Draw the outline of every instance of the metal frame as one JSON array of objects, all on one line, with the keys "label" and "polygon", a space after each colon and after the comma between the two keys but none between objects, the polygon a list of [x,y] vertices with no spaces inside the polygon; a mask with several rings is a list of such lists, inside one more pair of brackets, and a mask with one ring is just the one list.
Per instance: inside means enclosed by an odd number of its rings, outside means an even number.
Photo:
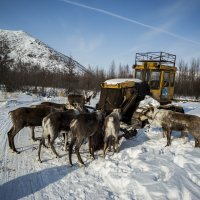
[{"label": "metal frame", "polygon": [[159,63],[160,67],[163,64],[169,64],[167,65],[175,67],[176,57],[176,55],[171,54],[164,52],[149,52],[145,53],[136,53],[135,62],[135,66],[136,66],[138,62],[155,62]]}]

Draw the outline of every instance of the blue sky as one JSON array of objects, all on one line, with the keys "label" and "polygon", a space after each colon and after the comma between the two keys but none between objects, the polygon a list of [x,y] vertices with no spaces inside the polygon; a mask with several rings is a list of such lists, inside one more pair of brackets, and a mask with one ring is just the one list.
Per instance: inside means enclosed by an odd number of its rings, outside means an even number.
[{"label": "blue sky", "polygon": [[44,42],[58,51],[72,57],[86,67],[89,65],[104,68],[109,68],[114,59],[116,65],[122,64],[123,65],[128,64],[130,67],[134,62],[136,52],[161,51],[172,53],[177,55],[177,62],[182,59],[189,63],[192,58],[200,58],[200,0],[105,0],[6,0],[0,0],[0,29],[19,30],[23,30]]}]

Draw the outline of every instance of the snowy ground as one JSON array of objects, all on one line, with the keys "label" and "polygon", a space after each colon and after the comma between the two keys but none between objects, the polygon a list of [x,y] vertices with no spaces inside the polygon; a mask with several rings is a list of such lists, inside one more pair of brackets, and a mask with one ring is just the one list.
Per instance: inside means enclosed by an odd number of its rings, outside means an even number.
[{"label": "snowy ground", "polygon": [[[73,163],[76,163],[73,167],[70,167],[68,160],[68,153],[63,151],[61,143],[63,142],[60,137],[57,139],[56,148],[62,157],[58,159],[53,155],[49,149],[42,149],[42,157],[43,163],[37,162],[37,156],[38,142],[33,142],[30,138],[30,134],[28,128],[24,128],[15,138],[16,148],[22,152],[18,154],[13,153],[8,149],[7,133],[11,126],[11,121],[8,116],[8,111],[12,110],[18,107],[40,103],[43,99],[36,98],[29,96],[21,95],[13,99],[9,99],[0,103],[0,188],[0,200],[25,199],[97,199],[95,200],[104,199],[160,199],[172,199],[176,200],[181,199],[188,200],[193,199],[200,199],[200,149],[194,148],[194,140],[190,136],[188,143],[183,139],[177,138],[181,133],[173,132],[172,146],[166,147],[166,139],[162,137],[162,130],[157,127],[146,128],[139,130],[137,136],[129,140],[121,139],[120,153],[116,154],[109,153],[104,160],[102,157],[102,150],[96,153],[96,160],[92,161],[88,156],[88,152],[87,145],[83,145],[81,149],[81,155],[87,166],[80,168],[77,163],[77,159],[73,154]],[[186,112],[192,114],[200,116],[200,103],[189,103],[178,103],[183,106]],[[65,102],[64,98],[55,98],[51,100],[60,103]],[[40,136],[41,128],[36,128],[37,136]]]}]

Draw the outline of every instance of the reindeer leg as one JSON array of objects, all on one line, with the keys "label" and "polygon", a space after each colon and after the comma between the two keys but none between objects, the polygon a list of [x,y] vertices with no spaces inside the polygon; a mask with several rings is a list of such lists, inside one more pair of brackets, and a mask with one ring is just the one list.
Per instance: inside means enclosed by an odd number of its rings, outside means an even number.
[{"label": "reindeer leg", "polygon": [[105,159],[106,151],[108,147],[109,138],[106,138],[104,141],[104,152],[103,153]]},{"label": "reindeer leg", "polygon": [[197,147],[200,147],[200,140],[198,138],[197,140],[197,145],[196,143]]},{"label": "reindeer leg", "polygon": [[73,137],[70,143],[69,148],[69,160],[71,167],[73,165],[72,162],[71,156],[72,156],[73,147],[76,141],[76,139],[77,138]]},{"label": "reindeer leg", "polygon": [[30,126],[32,139],[34,141],[36,141],[34,130],[35,128],[33,125],[31,128]]},{"label": "reindeer leg", "polygon": [[41,164],[42,163],[40,155],[41,153],[41,149],[42,145],[45,145],[45,139],[44,138],[40,139],[40,141],[38,151],[38,160]]},{"label": "reindeer leg", "polygon": [[10,141],[11,146],[12,150],[18,154],[20,153],[20,152],[16,150],[14,142],[14,139],[15,135],[24,127],[20,128],[22,127],[16,127],[18,128],[15,127],[11,130],[13,131],[9,133]]},{"label": "reindeer leg", "polygon": [[166,146],[170,146],[171,144],[171,130],[166,130],[167,136],[167,142]]},{"label": "reindeer leg", "polygon": [[164,129],[163,132],[163,138],[167,137],[167,133]]},{"label": "reindeer leg", "polygon": [[48,135],[48,146],[45,145],[46,148],[50,147],[50,135]]},{"label": "reindeer leg", "polygon": [[[113,140],[112,136],[109,136],[108,141],[108,151],[111,152],[112,151],[111,147],[113,144]],[[114,147],[113,146],[113,148],[114,148]]]},{"label": "reindeer leg", "polygon": [[93,137],[91,136],[89,137],[90,149],[90,153],[91,157],[95,160],[94,151],[94,146]]},{"label": "reindeer leg", "polygon": [[117,152],[118,154],[119,150],[119,144],[118,137],[115,137],[114,140],[114,144],[113,142],[114,148],[114,152]]},{"label": "reindeer leg", "polygon": [[92,136],[89,136],[88,138],[89,152],[91,157],[92,153],[92,149],[91,151],[92,145],[92,141],[93,143]]},{"label": "reindeer leg", "polygon": [[93,140],[92,136],[89,136],[88,140],[89,138],[89,150],[90,156],[94,159],[95,159],[94,155],[94,151]]},{"label": "reindeer leg", "polygon": [[54,145],[53,145],[56,138],[55,137],[50,140],[50,145],[51,149],[56,156],[56,158],[59,158],[60,157],[58,153],[56,151]]},{"label": "reindeer leg", "polygon": [[195,148],[198,147],[200,147],[200,139],[198,138],[194,138],[195,140]]},{"label": "reindeer leg", "polygon": [[63,133],[64,141],[64,150],[67,151],[67,146],[69,145],[68,140],[68,133]]},{"label": "reindeer leg", "polygon": [[83,165],[85,165],[80,155],[80,152],[79,151],[83,141],[82,137],[79,141],[76,141],[75,151],[77,155],[79,162]]},{"label": "reindeer leg", "polygon": [[13,125],[12,127],[7,134],[8,138],[9,146],[11,150],[12,148],[11,135],[12,131],[13,133],[14,127]]}]

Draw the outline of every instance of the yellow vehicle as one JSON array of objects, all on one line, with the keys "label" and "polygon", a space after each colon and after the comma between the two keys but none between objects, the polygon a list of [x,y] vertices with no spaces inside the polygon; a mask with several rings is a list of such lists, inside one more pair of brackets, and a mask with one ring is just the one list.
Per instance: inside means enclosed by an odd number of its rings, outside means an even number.
[{"label": "yellow vehicle", "polygon": [[151,96],[163,104],[168,103],[170,103],[173,98],[174,93],[174,89],[175,75],[177,69],[175,66],[176,57],[175,55],[163,52],[149,52],[147,53],[136,53],[135,62],[135,66],[134,64],[133,68],[135,71],[135,78],[141,79],[143,81],[147,83],[150,87]]},{"label": "yellow vehicle", "polygon": [[[147,53],[137,53],[136,55],[134,68],[135,78],[123,79],[114,79],[108,80],[101,84],[101,93],[99,102],[96,109],[101,109],[105,110],[107,114],[111,112],[114,108],[122,108],[122,120],[125,122],[131,122],[132,125],[134,121],[134,112],[137,107],[139,102],[144,99],[145,95],[150,95],[161,103],[165,104],[170,103],[172,99],[174,94],[174,86],[176,69],[175,64],[176,56],[174,55],[162,52],[151,52]],[[176,110],[177,108],[171,104],[169,107],[162,107],[166,109]]]}]

